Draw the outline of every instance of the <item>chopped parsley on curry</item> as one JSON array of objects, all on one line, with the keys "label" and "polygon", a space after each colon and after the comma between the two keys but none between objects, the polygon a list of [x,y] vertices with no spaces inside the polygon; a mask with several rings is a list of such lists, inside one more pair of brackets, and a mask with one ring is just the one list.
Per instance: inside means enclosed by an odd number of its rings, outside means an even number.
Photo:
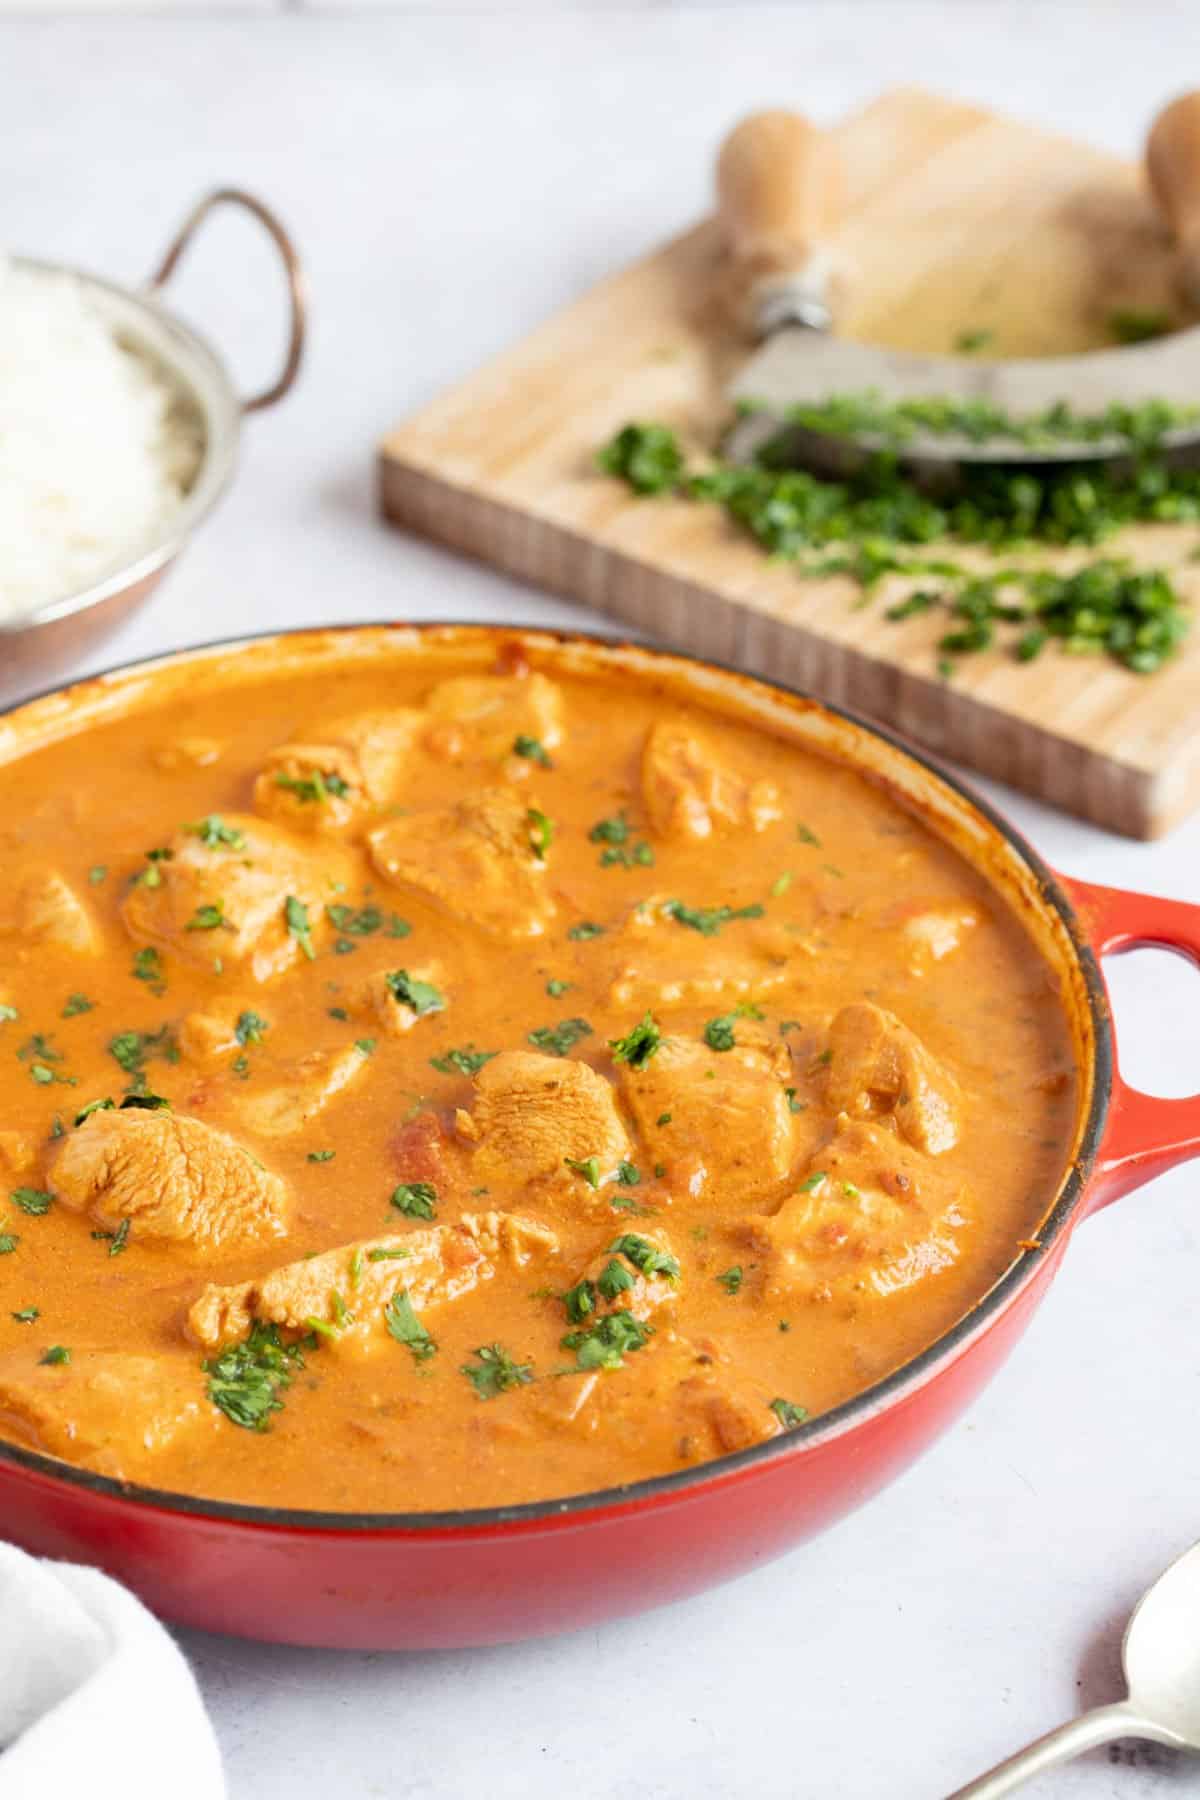
[{"label": "chopped parsley on curry", "polygon": [[1055,976],[1000,894],[883,789],[692,686],[625,671],[581,672],[555,650],[512,643],[494,663],[472,649],[244,676],[236,658],[165,692],[152,674],[85,732],[29,747],[0,767],[0,1369],[0,1436],[94,1470],[173,1491],[291,1507],[395,1512],[550,1499],[684,1468],[798,1429],[910,1359],[966,1311],[1035,1231],[1070,1154],[1076,1098],[1070,1035]]}]

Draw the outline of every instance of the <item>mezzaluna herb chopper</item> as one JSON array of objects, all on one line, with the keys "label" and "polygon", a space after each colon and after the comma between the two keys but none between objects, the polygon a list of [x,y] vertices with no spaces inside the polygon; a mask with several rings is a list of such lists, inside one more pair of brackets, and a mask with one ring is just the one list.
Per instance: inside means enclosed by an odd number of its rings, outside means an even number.
[{"label": "mezzaluna herb chopper", "polygon": [[[1200,326],[1077,355],[1002,360],[967,354],[922,354],[844,340],[834,333],[840,285],[846,277],[829,242],[842,208],[842,179],[834,143],[798,114],[774,110],[747,117],[724,141],[716,165],[718,211],[725,239],[726,285],[743,330],[762,343],[729,388],[738,417],[721,448],[730,461],[769,457],[770,462],[844,476],[881,451],[893,452],[910,473],[949,486],[966,465],[1106,462],[1126,458],[1150,442],[1172,461],[1200,462]],[[1145,166],[1151,192],[1176,241],[1180,290],[1194,304],[1200,304],[1200,89],[1175,100],[1157,116],[1147,136]]]}]

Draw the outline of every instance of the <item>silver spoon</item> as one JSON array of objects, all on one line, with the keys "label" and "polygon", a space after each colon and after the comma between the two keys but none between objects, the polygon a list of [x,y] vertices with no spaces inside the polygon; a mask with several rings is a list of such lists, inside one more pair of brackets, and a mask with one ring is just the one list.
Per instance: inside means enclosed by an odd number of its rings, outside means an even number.
[{"label": "silver spoon", "polygon": [[1200,1547],[1197,1543],[1169,1567],[1138,1603],[1127,1626],[1121,1651],[1129,1696],[1123,1701],[1099,1707],[1047,1734],[951,1796],[947,1800],[999,1800],[1029,1779],[1104,1743],[1123,1738],[1145,1739],[1187,1751],[1200,1752]]}]

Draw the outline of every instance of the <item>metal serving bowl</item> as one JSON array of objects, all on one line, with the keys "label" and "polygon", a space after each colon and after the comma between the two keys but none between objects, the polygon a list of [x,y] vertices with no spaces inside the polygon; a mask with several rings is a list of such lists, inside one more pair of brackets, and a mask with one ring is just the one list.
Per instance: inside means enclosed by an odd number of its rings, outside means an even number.
[{"label": "metal serving bowl", "polygon": [[[121,344],[152,362],[173,390],[175,407],[196,435],[197,457],[185,494],[156,543],[85,588],[44,603],[28,614],[0,623],[0,700],[52,675],[109,635],[145,598],[225,491],[235,469],[242,415],[271,405],[288,393],[300,368],[306,328],[306,283],[298,255],[283,225],[261,201],[241,190],[226,187],[206,194],[186,217],[146,285],[133,290],[79,270],[35,259],[15,258],[16,267],[70,276],[80,283]],[[269,387],[245,400],[238,396],[223,358],[192,328],[179,320],[162,301],[161,293],[197,230],[214,208],[231,205],[252,213],[274,241],[284,265],[290,298],[289,338],[282,371]]]}]

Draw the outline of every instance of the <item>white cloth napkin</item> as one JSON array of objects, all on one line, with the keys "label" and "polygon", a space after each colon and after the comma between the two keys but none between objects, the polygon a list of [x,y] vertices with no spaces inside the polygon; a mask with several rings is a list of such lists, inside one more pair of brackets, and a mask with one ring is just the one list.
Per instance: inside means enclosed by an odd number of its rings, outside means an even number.
[{"label": "white cloth napkin", "polygon": [[69,1800],[72,1795],[118,1796],[131,1800],[224,1800],[226,1790],[216,1741],[189,1666],[167,1632],[126,1589],[94,1569],[42,1560],[0,1543],[0,1800]]}]

